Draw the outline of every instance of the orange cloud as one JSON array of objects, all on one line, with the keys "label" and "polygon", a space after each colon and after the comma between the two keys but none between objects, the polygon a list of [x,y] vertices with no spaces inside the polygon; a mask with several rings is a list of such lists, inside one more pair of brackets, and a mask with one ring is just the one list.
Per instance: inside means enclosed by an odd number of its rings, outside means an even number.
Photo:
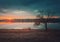
[{"label": "orange cloud", "polygon": [[35,16],[0,16],[0,20],[3,19],[35,19],[37,17]]}]

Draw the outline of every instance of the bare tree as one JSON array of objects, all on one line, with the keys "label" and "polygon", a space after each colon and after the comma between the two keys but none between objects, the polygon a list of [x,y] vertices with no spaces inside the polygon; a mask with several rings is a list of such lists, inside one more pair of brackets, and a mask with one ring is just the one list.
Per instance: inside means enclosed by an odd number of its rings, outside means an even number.
[{"label": "bare tree", "polygon": [[[45,28],[46,32],[48,28],[47,27],[47,23],[49,18],[53,16],[55,13],[55,12],[48,9],[49,10],[43,10],[39,11],[41,10],[37,11],[41,14],[37,15],[37,19],[38,18],[41,20],[39,21],[44,21],[44,22],[45,26]],[[47,16],[46,20],[45,21],[42,19],[44,19],[43,16],[45,13]],[[38,23],[39,26],[40,24],[40,22],[35,22],[37,24]]]}]

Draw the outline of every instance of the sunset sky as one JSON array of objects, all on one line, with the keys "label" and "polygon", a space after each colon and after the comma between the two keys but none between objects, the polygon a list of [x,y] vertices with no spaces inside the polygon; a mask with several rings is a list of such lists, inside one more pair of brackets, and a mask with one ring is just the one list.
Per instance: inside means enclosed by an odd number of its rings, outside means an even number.
[{"label": "sunset sky", "polygon": [[[53,12],[55,13],[50,13],[51,16],[60,16],[60,0],[0,0],[0,20],[3,19],[7,18],[8,19],[13,19],[13,18],[17,19],[15,18],[19,19],[23,19],[30,18],[28,19],[32,18],[30,19],[35,18],[36,18],[37,15],[41,15],[42,16],[41,10],[42,11],[43,10],[44,11],[43,16],[47,16],[47,14],[45,13],[49,12]],[[0,28],[3,28],[3,29],[8,28],[6,29],[11,28],[16,28],[14,27],[19,28],[24,28],[23,25],[24,25],[23,23],[21,27],[21,24],[0,24]],[[28,27],[37,28],[39,27],[40,29],[40,27],[43,28],[44,28],[44,24],[40,25],[41,26],[35,27],[34,27],[32,23],[32,27],[30,23]],[[53,28],[57,28],[60,29],[58,27],[60,27],[60,24],[58,22],[57,24],[53,24]],[[48,24],[48,27],[52,28],[52,24]],[[56,27],[54,27],[55,25]],[[26,24],[26,26],[27,26],[27,25]],[[4,27],[5,27],[6,28],[4,28]]]}]

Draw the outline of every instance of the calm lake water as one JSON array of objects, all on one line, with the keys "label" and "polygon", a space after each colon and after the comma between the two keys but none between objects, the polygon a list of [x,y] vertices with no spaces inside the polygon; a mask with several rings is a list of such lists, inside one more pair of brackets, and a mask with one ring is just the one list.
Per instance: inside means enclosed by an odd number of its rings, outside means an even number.
[{"label": "calm lake water", "polygon": [[[45,26],[42,22],[39,26],[35,26],[34,23],[12,23],[8,24],[7,23],[3,24],[0,24],[0,29],[22,29],[26,28],[37,29],[45,29]],[[55,29],[60,29],[60,24],[58,23],[48,23],[48,28]]]}]

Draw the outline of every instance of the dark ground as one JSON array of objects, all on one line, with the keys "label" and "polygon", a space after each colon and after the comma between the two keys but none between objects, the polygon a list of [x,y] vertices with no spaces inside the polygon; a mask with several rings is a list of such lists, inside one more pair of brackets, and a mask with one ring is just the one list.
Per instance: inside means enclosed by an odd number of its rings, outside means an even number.
[{"label": "dark ground", "polygon": [[60,30],[50,30],[46,31],[36,30],[0,30],[0,42],[60,42]]}]

